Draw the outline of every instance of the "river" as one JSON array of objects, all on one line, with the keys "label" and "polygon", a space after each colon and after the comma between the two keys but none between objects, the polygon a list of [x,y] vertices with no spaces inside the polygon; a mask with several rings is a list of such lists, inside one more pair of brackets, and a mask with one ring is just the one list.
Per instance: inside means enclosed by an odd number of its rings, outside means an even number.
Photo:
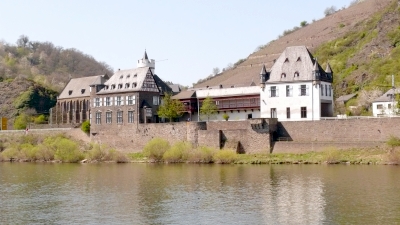
[{"label": "river", "polygon": [[0,224],[356,224],[400,224],[400,167],[396,166],[317,165],[203,165],[181,164],[168,165],[162,164],[70,164],[32,163],[0,163]]}]

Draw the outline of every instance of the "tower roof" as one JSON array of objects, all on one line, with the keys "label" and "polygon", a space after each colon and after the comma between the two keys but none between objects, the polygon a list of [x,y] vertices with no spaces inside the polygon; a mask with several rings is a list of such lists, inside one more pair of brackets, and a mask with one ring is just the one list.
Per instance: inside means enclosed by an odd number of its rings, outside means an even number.
[{"label": "tower roof", "polygon": [[317,59],[315,59],[314,68],[313,67],[314,71],[319,71],[319,68]]},{"label": "tower roof", "polygon": [[325,70],[326,73],[332,73],[332,71],[331,67],[329,63],[327,63],[327,66]]},{"label": "tower roof", "polygon": [[264,64],[261,70],[260,75],[266,75],[267,73],[265,65]]},{"label": "tower roof", "polygon": [[148,60],[148,58],[146,50],[145,50],[143,58],[144,61],[145,59]]}]

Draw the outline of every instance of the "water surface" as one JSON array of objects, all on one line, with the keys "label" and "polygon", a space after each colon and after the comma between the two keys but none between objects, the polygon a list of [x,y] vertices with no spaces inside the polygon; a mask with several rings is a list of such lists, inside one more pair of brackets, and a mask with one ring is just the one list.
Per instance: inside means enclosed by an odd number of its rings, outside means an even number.
[{"label": "water surface", "polygon": [[80,164],[0,163],[0,224],[355,224],[400,224],[400,167],[392,166],[295,165],[197,165],[186,164],[168,165],[146,164]]}]

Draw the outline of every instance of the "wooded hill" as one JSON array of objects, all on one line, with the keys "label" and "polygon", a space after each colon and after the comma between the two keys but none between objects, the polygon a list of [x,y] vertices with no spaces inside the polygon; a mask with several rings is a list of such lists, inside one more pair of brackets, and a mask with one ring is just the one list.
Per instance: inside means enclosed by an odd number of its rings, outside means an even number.
[{"label": "wooded hill", "polygon": [[221,84],[226,87],[235,86],[249,86],[253,80],[258,85],[260,72],[263,64],[270,68],[286,47],[293,46],[306,45],[324,69],[328,60],[334,72],[334,92],[335,98],[345,94],[358,93],[358,101],[351,104],[364,106],[360,113],[368,114],[369,104],[373,99],[391,87],[391,74],[395,75],[396,86],[400,85],[400,8],[398,0],[365,0],[347,8],[339,10],[319,20],[300,28],[294,29],[290,32],[284,31],[285,35],[262,46],[255,52],[251,54],[245,59],[239,60],[234,67],[212,77],[207,78],[193,86],[195,87],[216,86]]},{"label": "wooded hill", "polygon": [[66,49],[56,46],[49,42],[30,41],[27,36],[21,35],[15,44],[9,44],[4,42],[0,42],[0,117],[6,117],[11,120],[21,113],[26,112],[32,115],[36,115],[44,113],[48,113],[49,109],[54,106],[58,94],[71,78],[107,74],[112,75],[112,69],[107,64],[97,61],[91,56],[85,54],[75,49]]}]

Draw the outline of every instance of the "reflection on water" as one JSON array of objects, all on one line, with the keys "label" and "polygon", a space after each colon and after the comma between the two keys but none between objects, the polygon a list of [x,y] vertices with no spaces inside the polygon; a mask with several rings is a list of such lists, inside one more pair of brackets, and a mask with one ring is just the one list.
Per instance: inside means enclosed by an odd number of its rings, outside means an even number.
[{"label": "reflection on water", "polygon": [[400,223],[400,182],[398,178],[400,167],[382,166],[352,166],[296,165],[189,165],[185,164],[171,165],[137,164],[56,164],[0,163],[0,224],[160,224],[341,224],[345,223],[386,224]]}]

